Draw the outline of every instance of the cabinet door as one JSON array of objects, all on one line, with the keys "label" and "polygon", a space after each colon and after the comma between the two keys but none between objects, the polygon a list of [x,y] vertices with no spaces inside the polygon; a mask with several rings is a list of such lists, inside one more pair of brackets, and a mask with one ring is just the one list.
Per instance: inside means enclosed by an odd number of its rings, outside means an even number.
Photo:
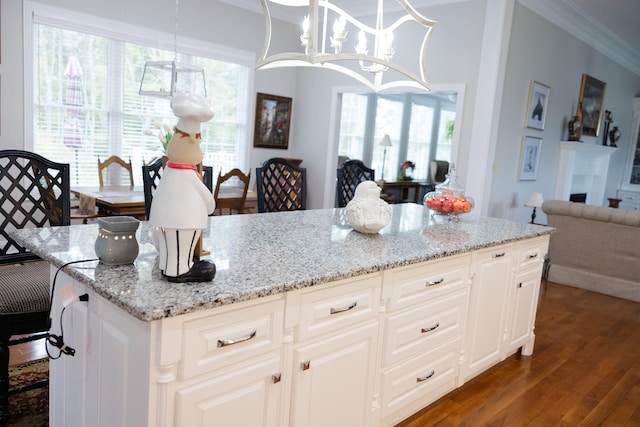
[{"label": "cabinet door", "polygon": [[510,322],[510,342],[509,349],[512,351],[524,345],[523,354],[530,355],[533,349],[533,343],[534,335],[533,331],[539,291],[540,281],[540,273],[539,269],[535,269],[519,274],[515,277],[513,299]]},{"label": "cabinet door", "polygon": [[182,387],[176,393],[175,416],[177,426],[187,426],[191,427],[206,426],[244,427],[248,426],[263,427],[280,427],[280,407],[282,396],[282,385],[280,381],[281,361],[279,355],[275,354],[270,357],[237,367],[227,372],[212,376],[207,379],[202,378],[196,383]]},{"label": "cabinet door", "polygon": [[294,350],[291,426],[308,427],[347,427],[371,425],[373,393],[375,374],[375,361],[378,321],[362,324],[324,339],[320,339],[301,346]]},{"label": "cabinet door", "polygon": [[502,343],[506,338],[505,333],[506,325],[505,321],[513,266],[513,245],[507,245],[476,252],[473,259],[471,268],[474,275],[470,295],[470,310],[467,322],[466,348],[467,352],[465,380],[469,378],[498,362],[502,357]]}]

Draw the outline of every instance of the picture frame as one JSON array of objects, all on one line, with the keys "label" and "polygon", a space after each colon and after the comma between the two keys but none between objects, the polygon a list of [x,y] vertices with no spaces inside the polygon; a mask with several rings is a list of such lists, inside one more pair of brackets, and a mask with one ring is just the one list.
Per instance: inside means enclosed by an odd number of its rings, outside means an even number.
[{"label": "picture frame", "polygon": [[540,138],[529,136],[524,136],[522,142],[520,158],[520,164],[518,177],[520,181],[531,181],[536,179],[540,156],[542,139]]},{"label": "picture frame", "polygon": [[550,87],[533,80],[530,83],[526,121],[526,127],[539,130],[544,130],[547,112],[550,91]]},{"label": "picture frame", "polygon": [[582,130],[582,135],[593,136],[598,136],[600,131],[600,127],[603,108],[603,104],[606,87],[606,83],[592,77],[583,73],[579,98],[579,109],[581,114]]},{"label": "picture frame", "polygon": [[254,147],[263,148],[271,148],[288,149],[292,98],[261,93],[257,93],[256,104],[256,111],[254,135]]}]

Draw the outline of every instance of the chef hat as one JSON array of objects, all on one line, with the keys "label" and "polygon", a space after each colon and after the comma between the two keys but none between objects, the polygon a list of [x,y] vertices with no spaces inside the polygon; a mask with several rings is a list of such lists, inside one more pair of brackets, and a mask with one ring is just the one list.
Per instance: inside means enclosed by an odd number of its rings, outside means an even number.
[{"label": "chef hat", "polygon": [[171,98],[170,105],[174,113],[179,119],[176,128],[188,134],[193,135],[200,133],[200,123],[209,121],[214,115],[211,103],[208,99],[200,95],[189,93],[185,94],[181,93],[175,95]]}]

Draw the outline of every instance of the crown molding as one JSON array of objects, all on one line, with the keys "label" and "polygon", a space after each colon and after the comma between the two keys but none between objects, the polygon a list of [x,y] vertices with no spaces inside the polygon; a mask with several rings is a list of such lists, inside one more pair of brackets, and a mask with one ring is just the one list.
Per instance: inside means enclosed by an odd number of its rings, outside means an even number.
[{"label": "crown molding", "polygon": [[582,10],[571,0],[518,0],[520,4],[557,26],[634,73],[640,76],[640,52],[614,34],[593,17]]}]

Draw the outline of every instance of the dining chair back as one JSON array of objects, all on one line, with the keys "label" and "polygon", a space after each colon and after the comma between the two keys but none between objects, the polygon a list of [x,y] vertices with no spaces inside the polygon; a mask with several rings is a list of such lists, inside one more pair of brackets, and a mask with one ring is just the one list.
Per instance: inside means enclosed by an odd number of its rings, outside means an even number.
[{"label": "dining chair back", "polygon": [[149,220],[150,211],[154,193],[161,179],[163,167],[163,160],[161,157],[148,164],[143,165],[142,167],[143,187],[145,203],[145,211],[146,219]]},{"label": "dining chair back", "polygon": [[256,188],[258,208],[258,212],[272,212],[298,210],[302,210],[306,209],[306,168],[299,167],[283,158],[272,158],[265,161],[261,166],[256,168]]},{"label": "dining chair back", "polygon": [[[216,212],[221,215],[228,211],[229,214],[238,213],[244,213],[244,209],[249,185],[251,172],[244,174],[239,168],[235,168],[223,175],[220,170],[218,177],[214,193],[214,198],[216,202]],[[230,197],[220,197],[221,186],[229,181],[238,196]]]},{"label": "dining chair back", "polygon": [[[70,198],[69,165],[53,162],[35,153],[19,150],[0,150],[0,188],[3,192],[0,208],[0,425],[9,420],[9,387],[8,370],[10,346],[46,337],[50,326],[49,263],[30,252],[11,237],[7,231],[14,229],[70,225]],[[47,380],[12,391],[11,394],[47,384]]]},{"label": "dining chair back", "polygon": [[[124,174],[128,177],[129,184],[133,189],[134,185],[133,171],[131,159],[130,158],[128,163],[118,156],[112,155],[103,162],[102,162],[98,156],[98,165],[99,181],[100,187],[104,187],[106,185],[126,185],[126,180],[123,176],[123,171],[128,173]],[[121,167],[117,167],[118,164]]]},{"label": "dining chair back", "polygon": [[337,170],[337,207],[345,207],[354,196],[356,187],[363,181],[375,181],[375,171],[369,168],[360,160],[354,160],[346,160]]},{"label": "dining chair back", "polygon": [[208,189],[209,189],[209,191],[213,193],[213,167],[211,166],[202,166],[202,178],[203,182]]}]

